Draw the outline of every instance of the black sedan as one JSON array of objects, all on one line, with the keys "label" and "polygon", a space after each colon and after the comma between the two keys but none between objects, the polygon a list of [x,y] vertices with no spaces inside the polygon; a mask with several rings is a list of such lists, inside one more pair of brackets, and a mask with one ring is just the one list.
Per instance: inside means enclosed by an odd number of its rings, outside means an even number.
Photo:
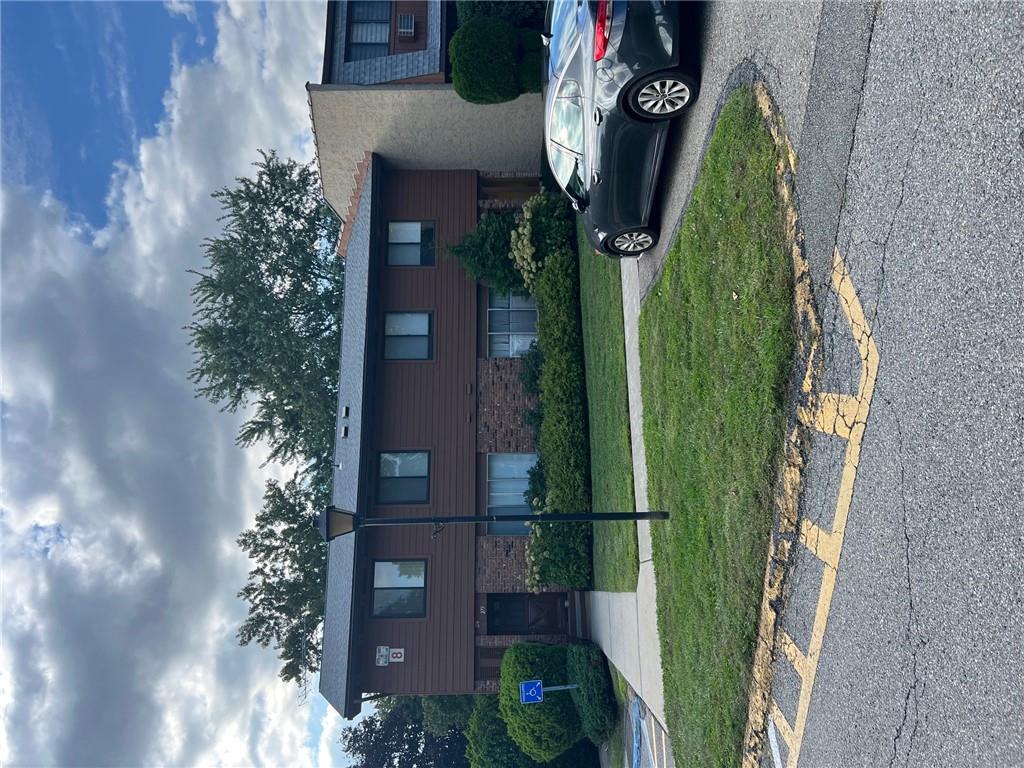
[{"label": "black sedan", "polygon": [[682,70],[678,40],[680,5],[656,0],[549,0],[545,24],[545,144],[548,161],[558,183],[583,215],[587,235],[596,249],[614,256],[637,256],[657,243],[659,232],[651,218],[652,204],[670,119],[682,113],[694,101],[699,86],[695,77]]}]

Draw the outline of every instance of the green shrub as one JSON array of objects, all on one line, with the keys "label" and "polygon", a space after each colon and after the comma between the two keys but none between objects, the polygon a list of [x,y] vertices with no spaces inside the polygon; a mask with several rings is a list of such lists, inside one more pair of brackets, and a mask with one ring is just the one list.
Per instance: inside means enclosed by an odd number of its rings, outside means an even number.
[{"label": "green shrub", "polygon": [[524,29],[518,31],[519,45],[517,69],[517,79],[520,91],[524,93],[539,93],[542,89],[543,59],[543,46],[540,34],[534,30]]},{"label": "green shrub", "polygon": [[543,25],[544,9],[544,4],[538,0],[511,0],[504,2],[495,2],[495,0],[457,0],[456,5],[458,22],[460,26],[474,19],[481,17],[488,17],[501,19],[516,27],[533,27],[538,29]]},{"label": "green shrub", "polygon": [[523,280],[510,255],[511,232],[515,225],[515,219],[513,213],[493,212],[482,216],[476,228],[466,235],[462,242],[449,248],[449,253],[458,259],[467,272],[477,280],[502,293],[525,293]]},{"label": "green shrub", "polygon": [[524,753],[509,736],[507,727],[499,712],[498,696],[480,695],[475,697],[476,701],[471,715],[466,733],[467,743],[466,756],[472,768],[534,768],[541,765]]},{"label": "green shrub", "polygon": [[439,738],[445,736],[451,731],[465,732],[477,697],[472,695],[436,695],[421,697],[424,730]]},{"label": "green shrub", "polygon": [[537,397],[540,393],[540,379],[543,363],[543,356],[537,344],[533,342],[527,351],[521,358],[522,365],[520,379],[527,395]]},{"label": "green shrub", "polygon": [[576,706],[584,732],[591,741],[598,745],[602,744],[610,736],[618,718],[618,709],[612,686],[607,660],[603,652],[596,645],[588,644],[571,645],[567,651],[567,670],[569,682],[577,684],[578,688],[571,691],[572,697]]},{"label": "green shrub", "polygon": [[597,747],[587,739],[582,739],[567,751],[558,757],[544,765],[550,768],[599,768],[600,762]]},{"label": "green shrub", "polygon": [[471,103],[488,104],[505,102],[516,99],[520,93],[517,75],[519,57],[517,33],[512,26],[502,19],[477,16],[458,28],[449,43],[449,57],[451,61],[452,82],[454,89],[462,99]]},{"label": "green shrub", "polygon": [[[530,201],[533,212],[531,231],[535,248],[545,255],[542,269],[534,282],[535,296],[538,309],[538,344],[543,360],[540,382],[542,417],[539,431],[538,450],[547,488],[539,512],[584,512],[590,510],[590,460],[579,292],[578,258],[565,202],[556,194],[542,193]],[[528,578],[532,589],[546,584],[582,589],[590,584],[592,576],[591,547],[591,526],[587,523],[538,523],[532,524],[528,548]]]},{"label": "green shrub", "polygon": [[570,695],[566,691],[546,693],[543,703],[523,705],[519,699],[519,683],[524,680],[541,679],[548,685],[560,685],[566,683],[566,646],[521,642],[510,647],[505,653],[501,665],[499,703],[500,713],[507,726],[508,734],[525,753],[534,759],[543,762],[554,760],[580,740],[583,735],[578,715]]}]

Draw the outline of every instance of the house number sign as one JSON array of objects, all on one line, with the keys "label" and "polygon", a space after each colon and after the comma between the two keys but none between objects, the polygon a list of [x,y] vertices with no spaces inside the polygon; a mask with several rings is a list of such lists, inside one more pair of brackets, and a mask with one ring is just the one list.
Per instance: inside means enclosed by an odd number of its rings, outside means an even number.
[{"label": "house number sign", "polygon": [[376,647],[376,666],[387,666],[392,663],[399,663],[404,662],[404,648],[392,648],[388,646],[381,645]]}]

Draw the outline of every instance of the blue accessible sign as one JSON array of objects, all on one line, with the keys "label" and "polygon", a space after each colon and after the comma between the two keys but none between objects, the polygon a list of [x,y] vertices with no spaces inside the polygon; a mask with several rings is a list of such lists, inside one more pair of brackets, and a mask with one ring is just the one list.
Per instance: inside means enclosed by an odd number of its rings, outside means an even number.
[{"label": "blue accessible sign", "polygon": [[520,695],[520,700],[522,704],[542,703],[544,691],[542,680],[533,680],[523,681],[519,683]]}]

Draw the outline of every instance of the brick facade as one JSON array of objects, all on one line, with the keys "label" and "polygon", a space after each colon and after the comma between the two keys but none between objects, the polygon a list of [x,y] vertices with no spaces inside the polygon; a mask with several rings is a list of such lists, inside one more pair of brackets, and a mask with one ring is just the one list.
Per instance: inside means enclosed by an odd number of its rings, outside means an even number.
[{"label": "brick facade", "polygon": [[522,360],[515,358],[478,358],[477,365],[478,404],[477,421],[477,449],[479,453],[502,453],[533,452],[535,448],[531,430],[523,423],[523,413],[536,406],[536,399],[528,396],[524,390],[520,378]]},{"label": "brick facade", "polygon": [[476,548],[476,592],[481,593],[520,593],[529,591],[525,579],[526,565],[525,555],[527,536],[504,536],[482,535],[477,537]]}]

